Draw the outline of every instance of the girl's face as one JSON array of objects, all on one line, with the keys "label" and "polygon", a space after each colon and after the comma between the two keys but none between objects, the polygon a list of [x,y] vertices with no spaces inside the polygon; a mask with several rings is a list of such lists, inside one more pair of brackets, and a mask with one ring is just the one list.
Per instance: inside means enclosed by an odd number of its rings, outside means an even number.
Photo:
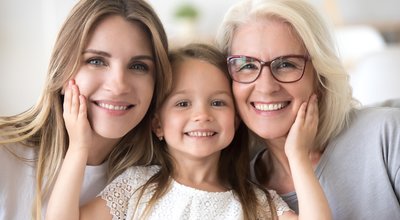
[{"label": "girl's face", "polygon": [[[268,66],[264,66],[258,79],[252,83],[246,84],[233,82],[233,91],[238,110],[241,117],[245,124],[254,132],[261,137],[265,139],[271,140],[279,138],[285,138],[294,121],[301,103],[307,101],[314,90],[314,76],[312,64],[308,61],[305,67],[303,76],[299,81],[291,83],[281,83],[275,80],[272,75]],[[263,61],[269,61],[281,56],[290,55],[305,55],[307,54],[301,42],[287,24],[277,20],[265,20],[260,20],[240,26],[236,31],[234,35],[231,47],[231,54],[250,56]]]},{"label": "girl's face", "polygon": [[173,90],[164,103],[155,120],[155,133],[159,136],[164,136],[166,142],[170,153],[177,161],[189,159],[218,158],[220,151],[229,145],[233,138],[235,130],[235,110],[229,81],[225,74],[213,65],[205,61],[188,58],[174,66]]},{"label": "girl's face", "polygon": [[86,97],[87,101],[88,119],[94,131],[99,135],[106,138],[121,138],[141,121],[148,109],[152,98],[155,82],[154,76],[155,66],[151,43],[148,37],[139,25],[126,21],[121,16],[110,16],[101,21],[95,28],[87,45],[83,51],[81,65],[74,78],[82,94]]}]

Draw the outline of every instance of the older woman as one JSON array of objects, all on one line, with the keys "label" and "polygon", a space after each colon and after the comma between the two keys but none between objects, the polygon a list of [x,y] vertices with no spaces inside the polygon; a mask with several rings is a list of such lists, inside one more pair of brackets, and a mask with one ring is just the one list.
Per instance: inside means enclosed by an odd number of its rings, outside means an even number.
[{"label": "older woman", "polygon": [[249,0],[239,2],[228,11],[218,34],[218,45],[228,56],[228,64],[237,108],[243,121],[261,142],[264,147],[257,152],[253,160],[252,169],[254,180],[266,187],[276,190],[294,210],[302,209],[302,196],[296,194],[296,185],[293,179],[290,165],[284,146],[288,132],[292,126],[301,103],[308,100],[313,93],[317,94],[320,114],[319,127],[315,143],[310,148],[309,158],[312,163],[317,177],[326,195],[335,219],[400,219],[400,109],[390,108],[380,108],[356,109],[348,80],[348,76],[337,54],[329,29],[317,11],[306,2],[299,0]]}]

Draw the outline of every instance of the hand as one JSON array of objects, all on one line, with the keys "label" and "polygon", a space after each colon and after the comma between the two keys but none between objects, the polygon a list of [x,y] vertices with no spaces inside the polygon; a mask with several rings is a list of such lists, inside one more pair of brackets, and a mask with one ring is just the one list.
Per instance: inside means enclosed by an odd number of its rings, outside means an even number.
[{"label": "hand", "polygon": [[304,102],[300,107],[296,117],[295,121],[290,130],[286,140],[285,147],[285,152],[289,160],[295,157],[308,157],[309,150],[312,144],[313,145],[317,130],[319,117],[318,110],[318,105],[317,98],[314,93],[310,98],[308,102]]},{"label": "hand", "polygon": [[80,94],[78,87],[73,80],[70,80],[65,90],[65,93],[63,107],[64,109],[63,116],[65,123],[66,128],[69,136],[69,149],[84,149],[89,150],[89,147],[92,146],[93,134],[91,127],[87,118],[86,98]]}]

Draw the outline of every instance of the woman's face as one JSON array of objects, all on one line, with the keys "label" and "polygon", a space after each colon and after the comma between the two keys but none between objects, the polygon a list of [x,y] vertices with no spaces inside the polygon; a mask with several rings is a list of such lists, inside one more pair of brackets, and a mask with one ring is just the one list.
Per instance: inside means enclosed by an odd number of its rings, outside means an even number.
[{"label": "woman's face", "polygon": [[154,60],[151,43],[148,37],[139,24],[134,24],[125,20],[119,16],[110,16],[101,21],[94,30],[85,49],[83,50],[81,64],[74,78],[82,94],[86,97],[87,101],[88,118],[93,130],[99,135],[106,138],[120,138],[132,129],[142,120],[150,105],[153,94],[155,82],[154,76],[155,68]]},{"label": "woman's face", "polygon": [[[278,138],[285,138],[294,121],[301,103],[307,101],[314,90],[314,76],[312,64],[308,61],[305,67],[304,75],[299,81],[291,83],[280,83],[274,79],[268,67],[264,66],[260,75],[256,81],[248,84],[233,82],[233,91],[239,114],[246,125],[254,132],[261,137],[271,141]],[[242,25],[237,29],[233,37],[231,48],[231,55],[242,55],[254,57],[265,62],[270,61],[278,57],[288,55],[308,55],[302,44],[297,37],[287,24],[277,20],[269,20],[265,19]]]}]

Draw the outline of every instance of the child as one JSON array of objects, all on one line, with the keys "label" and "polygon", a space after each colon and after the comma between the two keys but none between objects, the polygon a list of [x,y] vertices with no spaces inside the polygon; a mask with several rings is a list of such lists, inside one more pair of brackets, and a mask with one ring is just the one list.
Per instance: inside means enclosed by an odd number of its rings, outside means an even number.
[{"label": "child", "polygon": [[[224,56],[212,47],[200,44],[192,44],[171,53],[170,58],[173,69],[173,87],[153,119],[153,130],[159,141],[155,143],[155,159],[159,165],[145,166],[135,166],[128,169],[105,188],[101,195],[80,210],[80,218],[103,219],[275,219],[277,214],[280,219],[288,219],[296,216],[274,191],[264,191],[249,181],[249,159],[245,128],[240,125],[236,113]],[[306,102],[301,106],[287,150],[296,151],[306,151],[306,145],[312,141],[316,132],[317,122],[316,102],[314,98],[310,103],[306,114]],[[237,126],[239,130],[235,137],[235,130]],[[297,146],[298,142],[305,146]],[[300,137],[306,137],[300,142]]]}]

